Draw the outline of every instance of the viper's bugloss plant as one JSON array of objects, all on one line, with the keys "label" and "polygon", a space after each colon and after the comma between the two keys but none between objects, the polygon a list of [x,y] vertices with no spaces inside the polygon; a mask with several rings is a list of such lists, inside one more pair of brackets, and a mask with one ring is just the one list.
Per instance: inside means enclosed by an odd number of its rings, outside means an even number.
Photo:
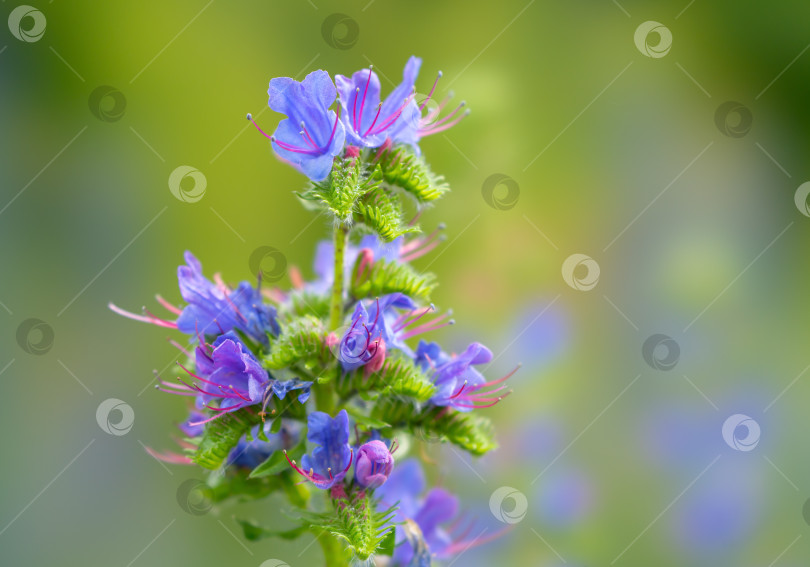
[{"label": "viper's bugloss plant", "polygon": [[156,297],[171,316],[162,318],[145,309],[140,315],[109,305],[118,314],[185,333],[187,342],[170,340],[184,358],[173,380],[158,376],[157,390],[188,398],[189,418],[179,426],[183,436],[176,451],[147,450],[155,457],[174,464],[198,465],[213,472],[208,479],[213,500],[260,499],[278,491],[290,500],[286,513],[293,527],[276,532],[251,520],[239,520],[249,540],[272,536],[295,538],[307,531],[316,533],[329,567],[386,556],[388,565],[427,567],[433,558],[447,558],[482,541],[469,539],[470,526],[459,520],[459,500],[441,486],[429,489],[415,449],[422,442],[441,440],[477,456],[496,448],[490,423],[481,413],[507,395],[506,377],[487,380],[480,367],[492,361],[492,352],[477,341],[455,355],[428,339],[432,331],[453,323],[448,310],[441,311],[429,300],[436,283],[434,275],[414,268],[410,262],[440,245],[443,226],[424,236],[416,222],[421,212],[450,189],[429,167],[417,145],[424,136],[453,127],[466,113],[461,106],[439,119],[447,100],[426,112],[427,100],[417,104],[414,87],[422,60],[412,56],[404,67],[403,80],[383,101],[379,79],[371,66],[344,77],[317,70],[300,82],[285,77],[270,80],[269,107],[285,116],[269,139],[273,152],[311,180],[297,197],[308,208],[332,218],[332,239],[317,245],[313,281],[304,281],[297,269],[290,269],[290,290],[244,281],[232,288],[218,275],[209,281],[196,257],[188,251],[178,273],[182,307]]}]

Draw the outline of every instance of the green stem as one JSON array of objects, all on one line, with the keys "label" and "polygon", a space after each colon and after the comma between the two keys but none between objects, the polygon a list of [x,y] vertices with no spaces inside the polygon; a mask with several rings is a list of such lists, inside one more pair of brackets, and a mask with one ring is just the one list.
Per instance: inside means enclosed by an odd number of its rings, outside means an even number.
[{"label": "green stem", "polygon": [[334,237],[334,278],[331,295],[330,310],[329,330],[334,331],[340,326],[342,319],[344,276],[344,262],[345,250],[348,238],[348,228],[341,223],[335,228]]},{"label": "green stem", "polygon": [[320,544],[324,554],[326,567],[345,567],[346,563],[344,559],[344,552],[339,540],[334,536],[325,530],[318,537],[318,541]]},{"label": "green stem", "polygon": [[[344,268],[344,260],[349,230],[342,222],[334,229],[334,279],[331,294],[329,318],[329,332],[336,330],[342,324],[343,314]],[[329,381],[319,385],[316,400],[317,409],[331,415],[335,412],[335,401],[336,396],[333,383]]]}]

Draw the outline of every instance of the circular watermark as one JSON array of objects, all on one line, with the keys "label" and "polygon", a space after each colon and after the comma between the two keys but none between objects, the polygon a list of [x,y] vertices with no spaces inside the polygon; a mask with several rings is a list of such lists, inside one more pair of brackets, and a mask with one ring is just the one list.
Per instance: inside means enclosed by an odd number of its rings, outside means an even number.
[{"label": "circular watermark", "polygon": [[24,321],[17,327],[16,334],[16,339],[17,343],[22,350],[29,354],[38,355],[44,355],[52,348],[54,340],[54,332],[52,327],[46,322],[36,318],[29,318]]},{"label": "circular watermark", "polygon": [[576,290],[583,291],[588,291],[592,289],[597,285],[600,275],[600,268],[597,262],[585,254],[572,254],[562,263],[562,275],[565,282],[571,287]]},{"label": "circular watermark", "polygon": [[253,251],[249,258],[249,268],[252,273],[264,281],[271,282],[275,282],[283,278],[287,272],[287,260],[285,255],[278,249],[270,246],[260,246]]},{"label": "circular watermark", "polygon": [[411,113],[403,112],[404,120],[406,120],[411,128],[418,129],[428,129],[438,122],[441,110],[438,102],[435,96],[417,92],[413,96],[413,100],[418,110]]},{"label": "circular watermark", "polygon": [[213,493],[211,488],[204,482],[200,480],[191,478],[180,484],[177,490],[176,497],[178,504],[183,511],[191,515],[198,516],[204,515],[210,511],[213,506]]},{"label": "circular watermark", "polygon": [[484,200],[491,208],[502,211],[512,209],[518,202],[520,191],[518,183],[513,179],[507,175],[499,173],[495,173],[486,178],[482,186],[482,195]]},{"label": "circular watermark", "polygon": [[278,559],[268,559],[261,563],[258,567],[291,567],[288,563]]},{"label": "circular watermark", "polygon": [[359,320],[355,325],[343,325],[331,333],[327,339],[326,344],[334,356],[344,364],[364,364],[368,362],[376,351],[375,339],[362,320]]},{"label": "circular watermark", "polygon": [[414,427],[412,433],[414,438],[428,444],[434,444],[442,442],[444,438],[441,434],[437,433],[435,429],[422,425]]},{"label": "circular watermark", "polygon": [[800,185],[797,189],[794,195],[794,202],[799,211],[805,216],[810,217],[810,205],[808,202],[808,196],[810,196],[810,180]]},{"label": "circular watermark", "polygon": [[634,36],[634,41],[637,48],[642,54],[648,57],[657,59],[666,56],[670,51],[672,44],[672,33],[668,28],[659,22],[655,21],[646,21],[639,25],[635,31]]},{"label": "circular watermark", "polygon": [[808,498],[805,502],[802,509],[802,515],[805,522],[809,525],[810,525],[810,498]]},{"label": "circular watermark", "polygon": [[127,434],[132,428],[134,424],[135,416],[133,408],[125,402],[119,399],[114,398],[110,398],[103,401],[97,408],[96,417],[99,427],[106,433],[115,436],[122,436]]},{"label": "circular watermark", "polygon": [[14,37],[19,40],[28,43],[38,42],[44,34],[46,27],[46,19],[43,13],[34,7],[26,5],[20,5],[9,13],[8,23],[9,29]]},{"label": "circular watermark", "polygon": [[321,34],[326,44],[333,48],[341,50],[347,50],[352,48],[357,42],[359,38],[360,30],[358,23],[351,17],[342,13],[333,13],[324,19],[321,26]]},{"label": "circular watermark", "polygon": [[[202,199],[205,193],[207,185],[207,180],[203,173],[193,167],[184,165],[176,168],[169,176],[168,183],[171,194],[178,200],[188,203],[194,203]],[[187,186],[183,187],[184,183]]]},{"label": "circular watermark", "polygon": [[741,103],[734,101],[727,101],[719,106],[715,113],[715,124],[719,131],[726,136],[734,138],[742,138],[750,131],[753,120],[753,116],[750,110]]},{"label": "circular watermark", "polygon": [[663,334],[653,334],[642,344],[642,354],[645,361],[652,369],[668,371],[675,367],[679,360],[680,354],[680,349],[679,345],[674,339],[667,335]]},{"label": "circular watermark", "polygon": [[[514,524],[518,523],[524,519],[527,513],[528,507],[528,501],[526,497],[522,492],[515,488],[507,486],[502,486],[494,491],[491,496],[489,502],[490,510],[494,517],[504,524]],[[506,500],[512,500],[512,506],[505,506]]]},{"label": "circular watermark", "polygon": [[88,101],[88,105],[91,112],[96,118],[104,122],[116,122],[122,118],[125,112],[126,106],[126,98],[123,93],[114,87],[107,85],[102,85],[93,90],[90,95]]},{"label": "circular watermark", "polygon": [[759,424],[752,418],[744,414],[735,414],[726,419],[722,428],[722,435],[724,440],[728,446],[737,451],[746,452],[752,451],[758,444],[761,432]]}]

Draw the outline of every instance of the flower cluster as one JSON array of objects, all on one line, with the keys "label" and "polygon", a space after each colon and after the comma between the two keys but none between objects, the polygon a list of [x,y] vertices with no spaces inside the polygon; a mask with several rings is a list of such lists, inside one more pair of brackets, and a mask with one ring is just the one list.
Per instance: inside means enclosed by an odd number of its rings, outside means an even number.
[{"label": "flower cluster", "polygon": [[[268,137],[278,157],[288,162],[314,181],[321,181],[331,173],[333,159],[345,149],[346,155],[356,155],[358,148],[375,148],[398,143],[410,145],[418,152],[418,142],[422,137],[443,131],[457,124],[470,110],[461,111],[465,106],[464,102],[442,118],[437,118],[449,100],[449,96],[430,112],[424,112],[435,91],[441,72],[437,77],[429,95],[417,105],[415,86],[422,60],[412,56],[405,65],[402,82],[381,102],[381,83],[372,66],[354,73],[350,77],[336,74],[334,84],[327,72],[321,70],[310,73],[301,83],[287,77],[271,79],[268,92],[270,109],[287,116],[278,126],[274,134]],[[329,109],[337,100],[340,104],[337,112]]]},{"label": "flower cluster", "polygon": [[[426,112],[438,84],[438,76],[428,96],[417,102],[415,85],[422,60],[412,56],[405,65],[402,82],[383,100],[379,78],[371,67],[333,79],[323,70],[313,72],[300,82],[284,77],[270,80],[269,107],[285,116],[269,139],[276,155],[306,175],[311,183],[298,195],[306,205],[334,218],[333,238],[317,245],[312,279],[306,280],[295,266],[289,270],[291,286],[285,289],[245,281],[231,287],[217,274],[208,280],[198,259],[188,251],[177,273],[182,306],[157,296],[157,300],[171,315],[162,318],[145,309],[137,314],[109,304],[116,313],[186,334],[186,341],[169,340],[181,352],[174,379],[156,376],[158,390],[187,398],[189,417],[180,426],[179,452],[148,450],[153,457],[175,464],[196,464],[220,474],[216,474],[217,501],[240,495],[263,496],[279,489],[288,495],[301,531],[316,530],[330,566],[381,554],[392,556],[396,565],[428,565],[431,557],[448,557],[473,544],[446,526],[457,516],[459,501],[442,487],[428,491],[420,465],[405,449],[437,438],[478,456],[496,447],[488,422],[480,413],[508,395],[505,379],[487,380],[482,373],[493,358],[491,351],[477,341],[455,354],[424,338],[453,322],[450,311],[442,312],[429,300],[436,276],[416,270],[411,263],[441,244],[443,226],[424,236],[416,224],[421,210],[448,190],[445,180],[431,171],[418,146],[421,138],[453,126],[466,115],[463,103],[440,119],[448,99]],[[276,533],[244,522],[248,539]],[[321,494],[327,503],[309,508],[314,494]],[[336,551],[344,541],[345,553]]]}]

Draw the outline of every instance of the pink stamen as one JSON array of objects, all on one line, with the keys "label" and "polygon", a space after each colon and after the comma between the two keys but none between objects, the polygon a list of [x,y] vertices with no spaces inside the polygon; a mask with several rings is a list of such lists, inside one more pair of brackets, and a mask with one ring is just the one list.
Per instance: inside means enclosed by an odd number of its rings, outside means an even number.
[{"label": "pink stamen", "polygon": [[194,422],[189,422],[188,425],[193,427],[204,424],[209,422],[220,418],[224,415],[226,415],[224,413],[220,413],[211,417],[200,421]]},{"label": "pink stamen", "polygon": [[290,266],[289,271],[289,276],[291,281],[294,288],[299,290],[304,287],[304,281],[300,271],[297,266]]},{"label": "pink stamen", "polygon": [[256,123],[253,119],[251,114],[249,112],[247,115],[247,119],[254,125],[259,132],[267,138],[272,141],[274,139],[273,138],[264,132]]},{"label": "pink stamen", "polygon": [[227,295],[231,290],[228,285],[224,281],[220,273],[216,272],[213,276],[213,280],[217,287],[223,294],[223,295]]},{"label": "pink stamen", "polygon": [[332,131],[329,139],[324,147],[324,149],[328,148],[331,143],[333,140],[335,135],[340,114],[340,106],[338,106],[337,109],[336,116]]},{"label": "pink stamen", "polygon": [[144,307],[143,306],[143,311],[147,317],[151,318],[154,324],[159,324],[162,326],[169,326],[169,328],[176,328],[176,322],[170,321],[160,318],[156,316]]},{"label": "pink stamen", "polygon": [[282,149],[296,153],[311,155],[317,155],[318,151],[314,150],[309,150],[290,145],[285,142],[280,141],[274,137],[271,137],[271,142],[274,143]]},{"label": "pink stamen", "polygon": [[357,119],[356,115],[357,107],[357,100],[359,96],[359,92],[360,90],[358,86],[355,90],[354,101],[352,111],[352,123],[356,132],[358,130],[357,125]]},{"label": "pink stamen", "polygon": [[160,304],[166,309],[174,314],[178,315],[182,313],[182,309],[178,308],[167,301],[158,293],[155,297]]},{"label": "pink stamen", "polygon": [[368,136],[369,132],[371,132],[371,131],[375,125],[379,117],[381,111],[382,105],[382,103],[379,103],[377,112],[376,113],[375,117],[372,123],[363,135],[363,137]]},{"label": "pink stamen", "polygon": [[462,114],[449,123],[444,123],[447,118],[440,121],[443,124],[438,123],[425,130],[419,132],[420,136],[425,136],[430,135],[441,132],[453,127],[469,114],[469,111]]},{"label": "pink stamen", "polygon": [[146,452],[151,456],[157,460],[171,464],[180,464],[189,465],[193,463],[189,457],[170,452],[160,453],[148,447],[145,447]]},{"label": "pink stamen", "polygon": [[501,383],[505,381],[511,377],[520,369],[522,365],[518,364],[514,369],[501,378],[491,381],[485,383],[481,385],[481,388],[496,385]]},{"label": "pink stamen", "polygon": [[437,247],[441,242],[440,240],[434,240],[420,249],[416,250],[409,254],[400,257],[401,262],[409,262],[414,260],[428,253]]},{"label": "pink stamen", "polygon": [[[362,126],[363,111],[367,93],[370,82],[372,71],[373,65],[369,65],[369,72],[366,83],[361,104],[360,111],[360,121]],[[355,131],[357,131],[357,124],[355,120]]]},{"label": "pink stamen", "polygon": [[192,356],[191,355],[186,348],[173,339],[167,338],[168,342],[173,346],[179,350],[188,357]]},{"label": "pink stamen", "polygon": [[176,322],[172,322],[157,318],[153,316],[139,315],[129,312],[118,307],[114,303],[109,303],[108,307],[114,312],[125,317],[138,321],[154,324],[162,327],[176,329],[177,327]]},{"label": "pink stamen", "polygon": [[442,76],[442,72],[439,71],[432,87],[427,97],[419,108],[420,112],[421,113],[427,104],[430,99],[431,99],[436,87],[439,80]]},{"label": "pink stamen", "polygon": [[446,106],[453,97],[453,93],[451,92],[433,109],[428,112],[420,121],[423,124],[428,124],[434,120],[441,112]]},{"label": "pink stamen", "polygon": [[374,258],[373,253],[371,249],[365,248],[359,252],[360,258],[360,262],[358,266],[356,279],[361,282],[362,277],[367,267],[370,271],[374,262]]},{"label": "pink stamen", "polygon": [[161,387],[155,384],[155,389],[162,392],[176,395],[192,397],[196,397],[198,395],[191,392],[187,392],[175,390],[168,390]]},{"label": "pink stamen", "polygon": [[426,314],[435,310],[435,304],[431,304],[428,306],[401,314],[397,319],[392,326],[393,330],[398,331],[416,322]]},{"label": "pink stamen", "polygon": [[440,322],[448,315],[447,313],[429,322],[411,329],[400,337],[401,341],[426,332],[437,330],[446,326],[452,325],[456,322],[452,319],[445,322]]},{"label": "pink stamen", "polygon": [[453,405],[460,407],[479,409],[482,409],[491,407],[495,405],[511,393],[511,391],[506,394],[497,398],[493,401],[488,403],[480,404],[473,403],[471,404],[457,403]]},{"label": "pink stamen", "polygon": [[302,130],[301,133],[304,138],[305,142],[311,145],[313,149],[319,149],[317,145],[308,132],[305,125],[302,120],[301,125]]},{"label": "pink stamen", "polygon": [[461,395],[468,383],[466,380],[464,382],[457,392],[450,397],[449,399],[454,399]]},{"label": "pink stamen", "polygon": [[372,135],[380,133],[384,131],[389,127],[396,121],[412,99],[414,95],[412,92],[404,101],[397,111],[393,113],[375,130],[371,132]]}]

